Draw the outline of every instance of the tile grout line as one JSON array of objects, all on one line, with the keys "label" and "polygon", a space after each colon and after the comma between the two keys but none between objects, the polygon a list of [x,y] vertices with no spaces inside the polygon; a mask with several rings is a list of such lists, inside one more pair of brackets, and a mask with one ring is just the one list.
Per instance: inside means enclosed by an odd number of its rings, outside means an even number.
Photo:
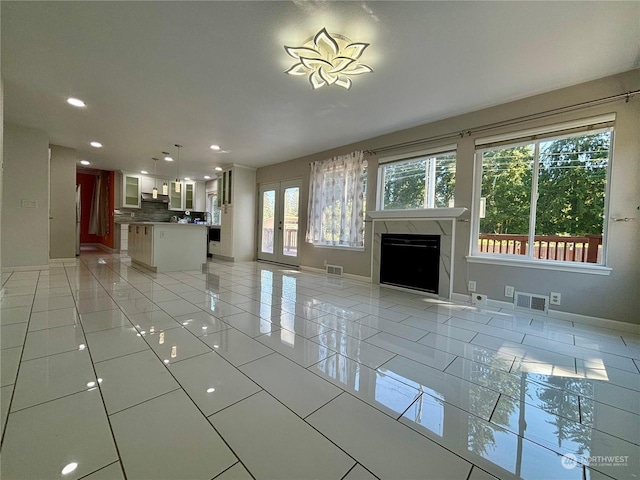
[{"label": "tile grout line", "polygon": [[[13,404],[14,397],[19,375],[26,344],[29,327],[31,320],[31,315],[33,312],[33,302],[35,302],[35,296],[34,294],[29,313],[29,317],[22,342],[22,348],[18,362],[18,366],[12,388],[11,397],[8,407],[5,422],[0,441],[0,451],[2,450],[6,437],[6,431],[9,424],[11,413],[11,407]],[[38,270],[38,276],[36,280],[36,289],[41,275],[41,270]]]},{"label": "tile grout line", "polygon": [[[91,349],[87,341],[87,348],[92,366],[92,367],[97,384],[96,386],[99,392],[102,403],[103,409],[111,435],[113,443],[120,465],[121,470],[125,479],[126,480],[127,476],[126,472],[118,444],[108,412],[100,384],[97,380],[99,378],[93,361],[93,357],[91,353]],[[86,342],[86,334],[80,318],[80,327],[82,330]],[[90,270],[91,274],[97,279],[94,273]]]}]

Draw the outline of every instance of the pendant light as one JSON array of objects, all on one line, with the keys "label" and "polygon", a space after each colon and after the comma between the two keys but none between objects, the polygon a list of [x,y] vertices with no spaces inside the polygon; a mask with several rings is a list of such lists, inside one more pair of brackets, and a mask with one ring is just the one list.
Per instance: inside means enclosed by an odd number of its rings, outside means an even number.
[{"label": "pendant light", "polygon": [[157,164],[158,158],[153,157],[154,163],[154,186],[152,192],[152,196],[153,200],[158,198],[157,179]]},{"label": "pendant light", "polygon": [[[164,195],[168,195],[168,189],[169,191],[168,183],[165,181],[162,186],[162,194]],[[174,160],[169,157],[169,152],[164,152],[165,151],[162,152],[166,161],[172,161]]]},{"label": "pendant light", "polygon": [[176,146],[178,150],[176,161],[177,172],[177,176],[175,182],[175,193],[180,193],[181,191],[181,181],[179,177],[179,170],[180,148],[183,146],[179,144],[175,144],[175,148]]}]

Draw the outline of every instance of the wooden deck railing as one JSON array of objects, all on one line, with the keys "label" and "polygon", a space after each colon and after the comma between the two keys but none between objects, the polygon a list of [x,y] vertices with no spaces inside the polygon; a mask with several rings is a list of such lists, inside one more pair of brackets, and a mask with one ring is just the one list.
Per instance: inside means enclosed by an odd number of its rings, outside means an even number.
[{"label": "wooden deck railing", "polygon": [[[540,259],[593,263],[601,263],[602,257],[602,235],[570,236],[544,235],[535,235],[533,258]],[[480,252],[491,253],[498,253],[518,255],[528,255],[528,235],[492,234],[479,234],[479,241]]]}]

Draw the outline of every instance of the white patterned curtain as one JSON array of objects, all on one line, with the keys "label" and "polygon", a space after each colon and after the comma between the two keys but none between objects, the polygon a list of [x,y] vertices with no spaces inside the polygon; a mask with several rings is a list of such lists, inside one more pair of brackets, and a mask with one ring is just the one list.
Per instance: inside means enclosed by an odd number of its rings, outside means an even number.
[{"label": "white patterned curtain", "polygon": [[363,247],[364,219],[364,188],[366,163],[362,150],[347,155],[334,157],[328,160],[311,163],[310,184],[306,241],[315,245],[323,245],[357,247]]}]

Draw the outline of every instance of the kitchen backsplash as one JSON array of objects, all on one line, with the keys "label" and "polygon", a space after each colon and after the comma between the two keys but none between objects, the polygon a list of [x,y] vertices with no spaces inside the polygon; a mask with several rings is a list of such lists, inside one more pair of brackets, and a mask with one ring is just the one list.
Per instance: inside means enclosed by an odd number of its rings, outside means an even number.
[{"label": "kitchen backsplash", "polygon": [[[141,201],[141,209],[129,208],[122,208],[114,210],[114,221],[118,223],[141,222],[145,221],[154,222],[162,222],[169,221],[172,216],[176,216],[183,219],[185,211],[168,210],[168,205],[164,203]],[[191,211],[191,220],[198,218],[205,220],[205,216],[204,212],[199,212]],[[133,212],[134,217],[130,216]]]}]

